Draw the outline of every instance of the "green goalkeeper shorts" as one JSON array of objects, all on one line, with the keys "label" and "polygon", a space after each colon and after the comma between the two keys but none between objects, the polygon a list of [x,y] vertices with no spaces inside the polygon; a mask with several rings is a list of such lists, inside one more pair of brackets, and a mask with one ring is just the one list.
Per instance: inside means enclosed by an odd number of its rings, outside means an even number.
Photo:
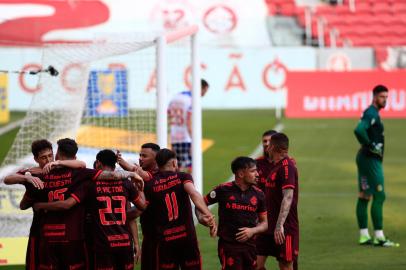
[{"label": "green goalkeeper shorts", "polygon": [[381,160],[373,157],[367,156],[361,153],[357,153],[356,161],[358,172],[358,177],[359,191],[369,195],[373,195],[376,192],[384,191],[384,180],[382,162]]}]

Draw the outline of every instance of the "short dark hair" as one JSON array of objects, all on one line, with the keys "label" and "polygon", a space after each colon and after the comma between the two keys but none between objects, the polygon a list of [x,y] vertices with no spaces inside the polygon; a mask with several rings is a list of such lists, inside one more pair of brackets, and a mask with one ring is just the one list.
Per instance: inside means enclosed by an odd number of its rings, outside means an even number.
[{"label": "short dark hair", "polygon": [[103,166],[108,166],[114,169],[117,161],[117,157],[115,153],[111,150],[109,149],[106,149],[99,151],[97,155],[96,156],[96,160],[100,162]]},{"label": "short dark hair", "polygon": [[256,161],[249,157],[241,156],[234,159],[231,164],[231,169],[234,174],[236,174],[239,170],[243,169],[247,169],[252,167],[256,165]]},{"label": "short dark hair", "polygon": [[156,154],[160,149],[160,146],[158,144],[152,143],[146,143],[142,145],[141,148],[142,149],[148,148],[153,150]]},{"label": "short dark hair", "polygon": [[158,167],[162,167],[167,164],[168,161],[172,159],[176,158],[176,153],[173,151],[166,148],[162,148],[164,149],[159,150],[157,154],[155,159],[157,163]]},{"label": "short dark hair", "polygon": [[57,141],[58,147],[58,152],[64,156],[68,158],[74,158],[76,155],[78,151],[78,147],[76,141],[72,139],[68,138],[64,138]]},{"label": "short dark hair", "polygon": [[48,149],[52,150],[52,145],[48,140],[44,139],[39,139],[41,140],[35,140],[31,145],[31,150],[34,157],[38,157],[39,153],[44,150]]},{"label": "short dark hair", "polygon": [[269,136],[271,136],[279,132],[276,131],[274,130],[269,130],[265,131],[262,135],[262,137]]},{"label": "short dark hair", "polygon": [[374,87],[373,90],[373,96],[375,96],[382,92],[388,92],[388,88],[386,86],[382,85],[378,85]]},{"label": "short dark hair", "polygon": [[271,144],[275,146],[277,150],[288,150],[289,146],[289,140],[287,136],[283,133],[277,133],[273,135],[272,134],[271,140]]},{"label": "short dark hair", "polygon": [[210,86],[209,85],[208,82],[204,79],[201,79],[201,88],[205,88]]}]

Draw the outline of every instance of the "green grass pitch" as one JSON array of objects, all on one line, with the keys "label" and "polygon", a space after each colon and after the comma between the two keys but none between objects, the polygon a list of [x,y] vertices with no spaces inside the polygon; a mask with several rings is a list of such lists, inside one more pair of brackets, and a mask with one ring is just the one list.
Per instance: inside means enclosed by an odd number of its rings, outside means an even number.
[{"label": "green grass pitch", "polygon": [[[299,202],[299,213],[301,234],[299,267],[303,270],[325,269],[334,270],[399,270],[406,269],[406,216],[404,212],[406,205],[406,144],[403,143],[406,132],[405,120],[384,119],[386,143],[384,164],[385,182],[387,197],[384,208],[384,228],[386,235],[402,245],[398,248],[361,247],[357,245],[358,233],[355,217],[355,205],[357,194],[355,156],[358,146],[353,131],[358,119],[316,119],[312,120],[298,119],[283,119],[284,131],[290,138],[290,154],[296,159],[299,170],[300,195]],[[239,155],[250,155],[259,143],[262,132],[275,126],[274,113],[268,110],[244,110],[242,111],[205,111],[203,123],[204,138],[212,139],[216,142],[204,155],[204,187],[205,193],[214,186],[227,180],[231,174],[229,167],[231,159]],[[217,240],[209,238],[207,229],[199,225],[198,234],[205,270],[220,269],[217,254]],[[10,135],[1,136],[0,159],[13,135],[10,131]],[[274,259],[270,258],[268,262],[268,269],[278,269]],[[0,269],[24,269],[20,267],[4,267]]]}]

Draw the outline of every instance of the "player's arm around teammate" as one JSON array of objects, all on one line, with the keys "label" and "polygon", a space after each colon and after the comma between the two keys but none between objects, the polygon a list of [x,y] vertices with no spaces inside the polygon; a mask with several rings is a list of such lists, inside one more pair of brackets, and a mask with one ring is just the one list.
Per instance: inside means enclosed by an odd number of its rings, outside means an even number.
[{"label": "player's arm around teammate", "polygon": [[43,181],[39,178],[35,176],[32,176],[30,172],[28,171],[23,174],[17,174],[19,173],[9,175],[4,178],[4,183],[7,185],[21,184],[28,183],[32,185],[36,188],[38,189],[42,189],[44,186],[44,185]]},{"label": "player's arm around teammate", "polygon": [[[196,189],[193,183],[189,182],[188,182],[184,184],[184,188],[187,193],[188,193],[190,198],[193,202],[195,204],[196,210],[199,213],[198,218],[200,223],[205,226],[209,227],[210,229],[210,235],[214,237],[216,234],[217,228],[214,215],[211,213],[206,204],[202,196]],[[203,221],[204,219],[204,222],[200,222],[201,221]]]},{"label": "player's arm around teammate", "polygon": [[[148,171],[143,169],[141,165],[135,164],[131,164],[123,158],[121,152],[119,151],[118,150],[116,154],[117,156],[117,161],[120,166],[125,170],[127,171],[134,172],[141,176],[141,177],[144,181],[148,181],[151,180],[152,176]],[[141,161],[143,157],[141,157],[146,154],[144,153],[143,155],[143,151],[141,149],[140,157],[140,161]]]}]

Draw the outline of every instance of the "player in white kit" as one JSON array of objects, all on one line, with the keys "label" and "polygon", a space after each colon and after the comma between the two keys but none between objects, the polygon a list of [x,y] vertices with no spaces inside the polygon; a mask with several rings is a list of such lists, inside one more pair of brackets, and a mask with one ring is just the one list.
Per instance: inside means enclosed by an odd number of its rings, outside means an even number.
[{"label": "player in white kit", "polygon": [[[191,91],[187,90],[176,94],[169,104],[168,110],[169,124],[170,128],[172,149],[175,151],[178,159],[179,170],[190,173],[192,169],[191,144],[192,140],[191,138],[192,130],[192,95]],[[206,93],[209,87],[209,85],[206,80],[202,79],[201,82],[201,96],[203,97]]]}]

